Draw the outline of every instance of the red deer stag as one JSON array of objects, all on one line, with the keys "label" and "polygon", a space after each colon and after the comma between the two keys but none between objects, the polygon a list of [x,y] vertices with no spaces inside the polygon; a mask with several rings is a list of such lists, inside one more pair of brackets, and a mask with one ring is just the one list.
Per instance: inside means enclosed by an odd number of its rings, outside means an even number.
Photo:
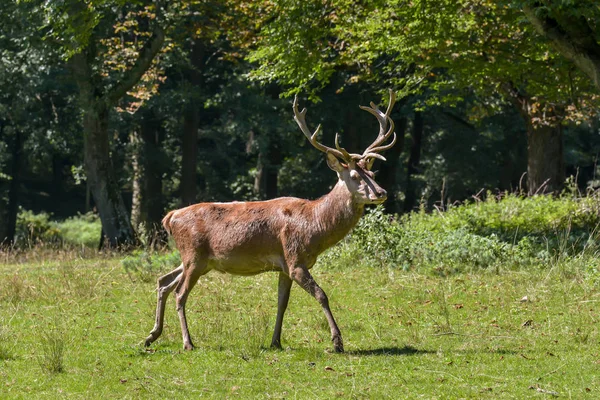
[{"label": "red deer stag", "polygon": [[[395,145],[396,136],[390,114],[395,101],[395,94],[390,90],[389,104],[385,113],[372,103],[363,109],[376,117],[380,126],[378,137],[362,154],[349,153],[340,146],[337,133],[335,139],[335,148],[328,147],[316,141],[321,125],[312,134],[305,121],[306,108],[299,112],[297,97],[293,103],[294,119],[313,146],[325,153],[328,166],[337,173],[338,182],[328,194],[314,201],[289,197],[284,197],[266,201],[219,203],[200,203],[169,212],[162,221],[164,227],[173,237],[182,259],[181,266],[158,279],[158,295],[155,324],[145,342],[147,347],[160,336],[163,328],[165,302],[170,292],[175,289],[176,305],[182,332],[184,349],[192,351],[193,347],[186,321],[185,305],[189,294],[199,278],[212,269],[222,272],[239,275],[253,275],[268,271],[279,272],[277,315],[271,346],[280,349],[282,322],[289,298],[292,282],[296,282],[321,304],[329,325],[335,352],[344,352],[341,334],[329,307],[327,296],[309,273],[319,254],[338,242],[355,226],[362,214],[366,204],[379,204],[386,200],[388,193],[375,182],[371,169],[374,159],[386,160],[380,153]],[[392,142],[384,144],[393,135]]]}]

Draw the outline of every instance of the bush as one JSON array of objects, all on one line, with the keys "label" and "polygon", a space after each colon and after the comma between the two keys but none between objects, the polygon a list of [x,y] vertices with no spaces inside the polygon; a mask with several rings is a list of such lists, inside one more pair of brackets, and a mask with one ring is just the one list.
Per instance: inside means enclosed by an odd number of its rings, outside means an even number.
[{"label": "bush", "polygon": [[15,241],[18,245],[29,244],[37,244],[41,242],[45,243],[58,241],[59,233],[54,223],[50,220],[51,216],[50,214],[44,212],[36,214],[29,210],[23,210],[21,209],[17,216],[16,235]]},{"label": "bush", "polygon": [[554,257],[573,257],[583,252],[596,255],[600,250],[600,200],[597,194],[579,198],[567,195],[557,198],[549,196],[524,197],[510,194],[497,198],[488,194],[487,200],[453,206],[443,212],[426,213],[422,211],[404,215],[397,219],[383,213],[382,206],[368,211],[350,235],[339,245],[327,252],[323,259],[328,265],[339,266],[361,263],[380,266],[390,266],[405,269],[426,269],[442,274],[475,269],[521,268],[531,266],[545,267]]},{"label": "bush", "polygon": [[60,222],[52,220],[52,215],[44,212],[36,214],[29,210],[20,210],[17,217],[16,242],[17,246],[22,246],[43,244],[58,245],[96,247],[100,243],[101,229],[101,223],[97,215],[92,213],[82,214],[72,217]]},{"label": "bush", "polygon": [[98,216],[92,213],[88,213],[86,214],[79,214],[78,216],[69,218],[64,221],[56,223],[60,238],[65,243],[72,245],[89,247],[93,248],[98,246],[100,242],[102,229],[101,222]]}]

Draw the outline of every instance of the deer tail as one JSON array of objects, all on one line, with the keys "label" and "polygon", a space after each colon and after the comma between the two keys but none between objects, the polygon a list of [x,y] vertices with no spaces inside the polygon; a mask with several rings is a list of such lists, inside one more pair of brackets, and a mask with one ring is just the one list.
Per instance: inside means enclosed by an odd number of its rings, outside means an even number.
[{"label": "deer tail", "polygon": [[175,210],[168,212],[167,214],[162,220],[162,225],[169,235],[171,234],[171,219],[173,215]]}]

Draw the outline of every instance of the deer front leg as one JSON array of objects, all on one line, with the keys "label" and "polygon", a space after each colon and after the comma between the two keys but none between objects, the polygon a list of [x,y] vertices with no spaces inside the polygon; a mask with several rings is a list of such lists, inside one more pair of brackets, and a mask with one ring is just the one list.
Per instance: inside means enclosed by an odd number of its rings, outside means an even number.
[{"label": "deer front leg", "polygon": [[160,277],[157,284],[157,304],[155,320],[155,325],[145,341],[145,346],[148,347],[161,335],[163,328],[165,305],[168,296],[177,284],[181,278],[183,269],[183,263],[180,266],[167,274]]},{"label": "deer front leg", "polygon": [[279,273],[278,294],[278,306],[275,327],[272,339],[271,346],[273,348],[277,348],[281,349],[281,335],[282,325],[284,314],[287,308],[292,284],[292,280],[283,272]]},{"label": "deer front leg", "polygon": [[340,353],[344,352],[342,337],[339,329],[331,312],[327,296],[315,281],[306,267],[302,266],[292,267],[290,273],[290,277],[296,282],[305,290],[310,294],[320,303],[322,307],[330,327],[332,339],[335,351]]}]

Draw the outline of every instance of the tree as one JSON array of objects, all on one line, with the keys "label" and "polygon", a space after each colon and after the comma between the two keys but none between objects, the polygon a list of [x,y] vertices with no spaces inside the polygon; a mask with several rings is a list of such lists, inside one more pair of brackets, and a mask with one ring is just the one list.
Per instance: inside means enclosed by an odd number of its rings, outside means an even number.
[{"label": "tree", "polygon": [[[23,199],[22,192],[22,184],[26,173],[40,164],[36,159],[40,152],[52,153],[52,145],[36,140],[43,136],[49,142],[57,136],[57,124],[62,107],[53,103],[51,86],[49,82],[57,79],[55,68],[45,66],[53,61],[52,56],[39,48],[39,38],[32,34],[31,26],[27,24],[33,9],[32,4],[11,2],[0,9],[0,88],[0,166],[0,245],[13,243],[15,234],[18,209]],[[35,22],[37,27],[41,21],[32,19],[28,22]]]},{"label": "tree", "polygon": [[129,10],[139,11],[140,6],[135,4],[130,6],[107,0],[88,3],[69,1],[54,3],[45,2],[42,6],[49,23],[47,37],[55,41],[63,55],[78,87],[84,137],[84,162],[87,181],[100,216],[105,236],[110,246],[129,245],[136,242],[135,235],[114,172],[110,155],[109,116],[114,107],[135,87],[150,68],[164,41],[165,35],[161,21],[157,16],[162,10],[152,3],[141,6],[144,23],[135,25],[135,29],[143,30],[143,25],[147,26],[150,31],[146,39],[133,49],[127,49],[134,54],[132,64],[116,65],[117,68],[103,68],[103,63],[110,62],[111,38],[119,38],[122,26],[114,23],[126,17]]},{"label": "tree", "polygon": [[[291,87],[290,92],[319,88],[339,69],[356,70],[349,83],[365,80],[389,85],[405,92],[422,93],[427,89],[426,105],[455,104],[470,92],[475,92],[489,113],[498,112],[501,104],[508,102],[519,108],[529,140],[528,184],[530,193],[546,190],[555,191],[562,187],[564,176],[561,124],[566,120],[580,117],[581,111],[572,112],[575,104],[586,104],[589,111],[594,108],[595,98],[589,95],[589,83],[561,57],[549,51],[546,43],[538,37],[524,18],[520,9],[488,0],[472,0],[467,2],[386,0],[358,4],[347,0],[337,0],[324,7],[320,1],[283,2],[265,19],[250,59],[259,64],[252,75],[258,79],[272,81]],[[545,157],[547,150],[553,157]]]},{"label": "tree", "polygon": [[167,162],[162,148],[166,135],[164,124],[164,118],[158,114],[157,107],[143,107],[137,114],[136,122],[131,122],[132,130],[130,138],[132,143],[131,154],[133,174],[132,179],[132,202],[131,221],[133,226],[137,229],[141,227],[145,234],[150,247],[155,247],[166,242],[166,233],[160,224],[164,215],[163,176]]}]

